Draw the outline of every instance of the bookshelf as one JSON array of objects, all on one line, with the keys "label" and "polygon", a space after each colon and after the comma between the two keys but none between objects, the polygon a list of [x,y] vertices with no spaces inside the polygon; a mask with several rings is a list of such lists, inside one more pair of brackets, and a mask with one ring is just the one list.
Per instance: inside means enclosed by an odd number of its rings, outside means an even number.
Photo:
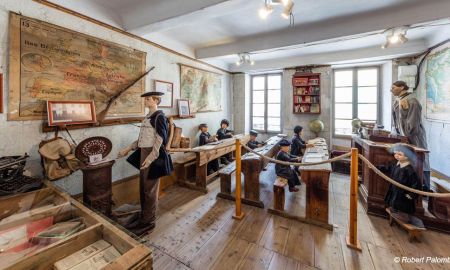
[{"label": "bookshelf", "polygon": [[320,86],[320,73],[295,73],[292,79],[293,91],[293,114],[320,114],[320,95],[321,91]]}]

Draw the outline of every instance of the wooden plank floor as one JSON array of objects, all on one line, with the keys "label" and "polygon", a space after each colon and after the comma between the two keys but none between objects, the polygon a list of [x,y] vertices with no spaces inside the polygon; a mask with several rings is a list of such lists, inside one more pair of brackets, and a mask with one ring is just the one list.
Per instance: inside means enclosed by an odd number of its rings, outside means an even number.
[{"label": "wooden plank floor", "polygon": [[[144,238],[148,246],[154,248],[154,269],[268,269],[275,270],[290,269],[294,270],[307,269],[358,269],[379,270],[402,269],[450,269],[450,264],[411,264],[394,262],[395,257],[409,256],[420,257],[424,256],[441,257],[450,256],[450,235],[429,231],[425,232],[421,243],[409,243],[406,232],[396,227],[390,227],[386,219],[366,215],[360,203],[358,207],[358,232],[363,251],[357,252],[347,248],[345,238],[348,228],[348,210],[349,176],[332,174],[330,181],[330,204],[329,221],[336,226],[333,232],[311,225],[269,214],[266,209],[272,205],[273,195],[271,190],[274,177],[274,165],[269,163],[268,170],[261,174],[261,196],[266,208],[262,209],[244,205],[245,218],[240,221],[232,219],[234,211],[234,202],[216,198],[219,188],[219,179],[208,185],[211,192],[206,195],[196,191],[174,186],[169,188],[159,202],[158,217],[156,228],[152,233]],[[286,210],[292,214],[305,215],[305,184],[298,193],[290,193],[286,191]]]}]

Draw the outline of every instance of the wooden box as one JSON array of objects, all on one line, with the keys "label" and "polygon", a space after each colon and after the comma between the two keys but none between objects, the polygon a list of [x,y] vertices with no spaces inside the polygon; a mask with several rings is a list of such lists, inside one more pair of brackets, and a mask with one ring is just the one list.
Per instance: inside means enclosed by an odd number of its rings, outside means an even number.
[{"label": "wooden box", "polygon": [[138,242],[125,233],[114,226],[105,219],[73,199],[67,194],[59,190],[48,183],[46,188],[0,199],[0,211],[1,215],[0,226],[0,231],[4,231],[47,218],[53,217],[53,223],[70,220],[76,218],[83,218],[86,227],[80,231],[54,243],[40,247],[27,255],[14,258],[8,257],[7,251],[1,255],[0,269],[53,269],[54,263],[99,240],[103,239],[115,247],[122,255],[102,269],[152,269],[152,261],[151,250]]}]

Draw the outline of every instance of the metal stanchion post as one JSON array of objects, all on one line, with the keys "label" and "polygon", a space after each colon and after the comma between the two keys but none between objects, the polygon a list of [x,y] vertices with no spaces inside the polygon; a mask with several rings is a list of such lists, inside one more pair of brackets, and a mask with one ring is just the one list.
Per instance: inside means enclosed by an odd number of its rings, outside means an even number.
[{"label": "metal stanchion post", "polygon": [[350,204],[349,227],[349,234],[346,238],[347,247],[361,251],[361,247],[360,243],[357,238],[357,212],[358,190],[358,149],[352,147],[351,154],[351,173],[350,178],[351,182],[350,183]]},{"label": "metal stanchion post", "polygon": [[235,216],[234,214],[232,218],[240,220],[244,217],[244,213],[241,210],[241,144],[239,139],[236,139],[236,144],[235,142],[236,148],[235,152],[236,158],[235,156],[236,168],[236,180],[235,199],[235,203],[236,209]]}]

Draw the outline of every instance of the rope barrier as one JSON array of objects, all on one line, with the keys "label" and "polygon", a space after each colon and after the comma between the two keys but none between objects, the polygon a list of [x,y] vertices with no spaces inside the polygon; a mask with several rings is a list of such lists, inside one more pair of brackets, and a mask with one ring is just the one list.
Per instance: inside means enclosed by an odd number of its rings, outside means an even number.
[{"label": "rope barrier", "polygon": [[371,169],[378,175],[390,183],[398,187],[408,191],[411,192],[424,196],[436,197],[441,198],[450,198],[450,193],[437,193],[427,192],[419,190],[414,189],[399,183],[396,181],[387,176],[377,168],[367,159],[363,156],[364,155],[358,154],[359,158]]},{"label": "rope barrier", "polygon": [[284,165],[291,165],[303,167],[318,165],[334,162],[351,156],[351,152],[349,152],[340,156],[330,159],[321,162],[307,163],[298,163],[281,161],[273,158],[271,158],[257,152],[243,144],[242,147],[244,147],[246,150],[274,163],[276,163]]}]

